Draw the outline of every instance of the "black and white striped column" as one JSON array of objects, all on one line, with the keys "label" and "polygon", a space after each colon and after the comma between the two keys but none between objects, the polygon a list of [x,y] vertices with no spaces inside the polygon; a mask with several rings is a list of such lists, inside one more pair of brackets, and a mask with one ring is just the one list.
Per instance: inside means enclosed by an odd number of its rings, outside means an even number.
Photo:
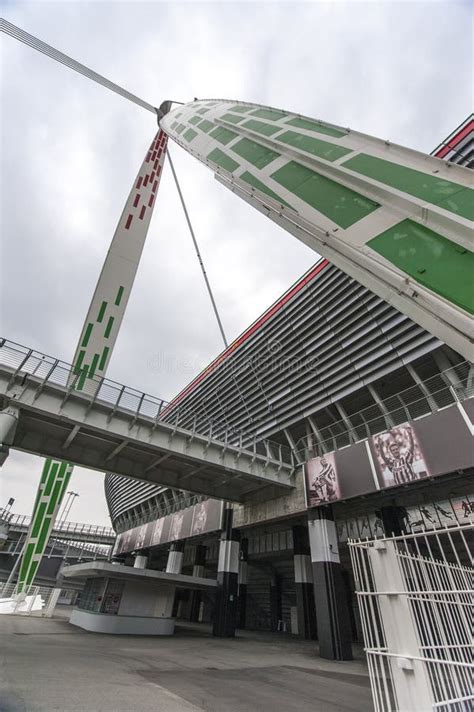
[{"label": "black and white striped column", "polygon": [[168,557],[166,568],[166,573],[180,574],[182,570],[184,551],[184,540],[179,542],[173,542],[170,547]]},{"label": "black and white striped column", "polygon": [[234,637],[236,628],[238,600],[239,546],[240,533],[233,529],[233,512],[231,508],[224,509],[223,526],[220,543],[217,576],[217,584],[213,628],[213,636],[218,637]]},{"label": "black and white striped column", "polygon": [[241,542],[240,549],[240,554],[238,580],[238,620],[237,627],[244,630],[246,623],[247,588],[248,576],[248,539],[244,538]]},{"label": "black and white striped column", "polygon": [[306,639],[317,639],[316,616],[313,588],[313,576],[308,533],[308,530],[306,526],[299,525],[292,528],[293,540],[294,568],[297,609],[298,633],[299,636]]},{"label": "black and white striped column", "polygon": [[317,628],[320,652],[321,657],[334,660],[351,660],[352,656],[350,620],[346,594],[342,577],[336,528],[331,506],[326,506],[308,510],[308,528],[313,575],[313,586],[317,620]]},{"label": "black and white striped column", "polygon": [[[204,577],[206,553],[206,546],[202,545],[197,545],[195,550],[193,570],[192,574],[193,576],[202,578]],[[198,622],[202,597],[202,592],[199,590],[191,591],[190,612],[190,621]]]}]

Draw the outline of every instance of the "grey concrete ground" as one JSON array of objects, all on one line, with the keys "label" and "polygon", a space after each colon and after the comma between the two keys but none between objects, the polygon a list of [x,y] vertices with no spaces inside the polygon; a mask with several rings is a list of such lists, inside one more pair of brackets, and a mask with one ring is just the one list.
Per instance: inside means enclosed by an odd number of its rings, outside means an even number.
[{"label": "grey concrete ground", "polygon": [[63,614],[52,619],[0,616],[0,708],[1,712],[260,712],[371,712],[373,707],[365,663],[361,659],[346,663],[335,663],[318,658],[316,644],[276,634],[254,634],[246,632],[231,640],[214,639],[204,626],[180,626],[173,638],[160,638],[129,636],[103,636],[86,632],[71,626]]}]

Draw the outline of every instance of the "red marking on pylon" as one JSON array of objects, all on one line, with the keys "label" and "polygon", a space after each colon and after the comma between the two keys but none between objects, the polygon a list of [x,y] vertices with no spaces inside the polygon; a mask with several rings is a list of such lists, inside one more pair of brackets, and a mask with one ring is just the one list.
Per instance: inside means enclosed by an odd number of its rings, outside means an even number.
[{"label": "red marking on pylon", "polygon": [[125,229],[129,229],[130,225],[132,221],[133,217],[130,213],[127,218],[126,224],[125,225]]},{"label": "red marking on pylon", "polygon": [[141,211],[139,217],[142,220],[145,214],[146,208],[145,206],[142,206]]},{"label": "red marking on pylon", "polygon": [[142,179],[143,180],[141,176],[138,179],[136,186],[137,191],[140,187],[142,183]]},{"label": "red marking on pylon", "polygon": [[148,204],[149,207],[152,207],[153,201],[155,196],[153,193],[150,197]]},{"label": "red marking on pylon", "polygon": [[134,201],[133,206],[136,207],[137,207],[138,204],[140,199],[140,194],[137,194]]}]

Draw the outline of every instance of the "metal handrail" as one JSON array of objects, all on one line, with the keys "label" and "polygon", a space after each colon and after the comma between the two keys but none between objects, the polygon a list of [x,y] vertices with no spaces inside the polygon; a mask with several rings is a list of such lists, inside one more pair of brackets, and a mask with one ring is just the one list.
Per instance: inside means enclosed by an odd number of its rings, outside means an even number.
[{"label": "metal handrail", "polygon": [[[111,409],[110,418],[118,411],[132,415],[132,423],[139,417],[148,419],[154,422],[163,422],[211,439],[216,442],[222,442],[244,451],[252,451],[255,434],[222,423],[209,417],[204,413],[187,408],[181,404],[175,407],[169,402],[102,377],[94,376],[84,378],[81,384],[78,372],[72,365],[5,339],[0,339],[0,364],[12,369],[11,381],[20,374],[33,377],[38,381],[39,392],[49,383],[67,389],[65,400],[75,393],[79,393]],[[286,445],[268,440],[259,440],[257,456],[265,460],[272,460],[293,466],[294,460],[292,449]],[[268,457],[268,452],[274,453],[272,458]]]},{"label": "metal handrail", "polygon": [[[75,534],[83,534],[113,538],[115,537],[115,531],[110,527],[105,526],[74,522],[69,521],[65,522],[55,522],[55,524],[52,531]],[[14,527],[28,528],[31,522],[31,515],[16,514],[0,507],[0,520]]]},{"label": "metal handrail", "polygon": [[[296,444],[295,453],[298,458],[304,461],[311,457],[316,457],[366,439],[390,429],[405,422],[411,421],[436,412],[455,403],[460,403],[474,395],[474,370],[469,362],[463,362],[458,365],[441,372],[413,386],[355,413],[348,415],[346,420],[339,420],[320,430],[319,435],[307,435],[299,439]],[[347,419],[361,421],[351,427],[347,427]]]}]

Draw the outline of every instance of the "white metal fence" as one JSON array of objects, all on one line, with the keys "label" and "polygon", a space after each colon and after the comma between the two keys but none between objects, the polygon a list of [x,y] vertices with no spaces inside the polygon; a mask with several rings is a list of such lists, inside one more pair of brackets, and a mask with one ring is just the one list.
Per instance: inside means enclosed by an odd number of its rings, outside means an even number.
[{"label": "white metal fence", "polygon": [[412,533],[384,539],[349,541],[375,708],[376,712],[468,712],[474,709],[472,626],[474,619],[474,572],[471,552],[474,525],[467,524],[442,529]]},{"label": "white metal fence", "polygon": [[71,605],[75,602],[77,595],[77,591],[63,590],[60,588],[56,588],[44,586],[31,586],[26,594],[19,594],[15,583],[0,583],[0,614],[6,614],[49,617],[52,616],[55,608],[58,603]]}]

